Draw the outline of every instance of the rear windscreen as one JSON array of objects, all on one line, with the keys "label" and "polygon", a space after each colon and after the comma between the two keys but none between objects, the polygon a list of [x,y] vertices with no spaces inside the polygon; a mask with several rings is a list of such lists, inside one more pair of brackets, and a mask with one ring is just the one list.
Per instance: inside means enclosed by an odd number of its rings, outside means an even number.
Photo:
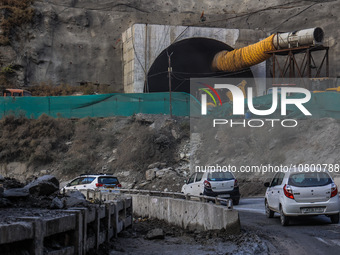
[{"label": "rear windscreen", "polygon": [[214,173],[209,173],[208,176],[208,181],[225,181],[234,179],[234,176],[229,172],[212,172]]},{"label": "rear windscreen", "polygon": [[321,172],[306,172],[304,173],[295,173],[290,175],[288,182],[288,184],[293,186],[300,187],[311,187],[328,185],[328,184],[332,183],[332,181],[330,177],[327,173]]},{"label": "rear windscreen", "polygon": [[117,178],[115,177],[99,177],[98,179],[98,183],[105,184],[117,184],[119,183]]}]

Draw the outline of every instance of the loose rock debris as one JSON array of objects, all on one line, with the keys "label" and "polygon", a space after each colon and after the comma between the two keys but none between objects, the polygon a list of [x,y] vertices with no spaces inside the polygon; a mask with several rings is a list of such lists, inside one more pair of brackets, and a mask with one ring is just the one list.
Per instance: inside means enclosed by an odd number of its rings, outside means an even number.
[{"label": "loose rock debris", "polygon": [[252,232],[243,230],[240,235],[229,235],[223,230],[208,231],[188,230],[175,226],[169,224],[163,221],[146,218],[135,218],[133,226],[129,229],[120,233],[118,238],[112,241],[109,248],[107,247],[111,255],[122,254],[170,254],[196,255],[211,254],[269,254],[268,248],[266,244],[259,236]]},{"label": "loose rock debris", "polygon": [[0,175],[0,208],[38,208],[59,209],[63,209],[76,206],[83,206],[89,203],[83,194],[78,191],[67,192],[66,194],[59,194],[59,181],[53,176],[49,175],[45,175],[34,180],[26,185],[12,178],[4,178]]}]

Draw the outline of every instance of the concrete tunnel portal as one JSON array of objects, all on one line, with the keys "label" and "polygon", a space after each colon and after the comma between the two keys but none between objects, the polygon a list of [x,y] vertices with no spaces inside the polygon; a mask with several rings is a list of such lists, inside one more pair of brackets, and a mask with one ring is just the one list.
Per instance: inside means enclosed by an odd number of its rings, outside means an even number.
[{"label": "concrete tunnel portal", "polygon": [[[218,77],[241,78],[236,82],[245,84],[242,79],[254,77],[250,68],[265,61],[271,57],[270,52],[278,50],[304,47],[321,46],[324,36],[323,30],[319,27],[305,29],[289,32],[281,32],[275,33],[260,41],[241,48],[235,49],[220,41],[203,37],[189,38],[172,44],[160,53],[153,63],[147,75],[144,85],[144,92],[165,92],[170,90],[168,68],[171,66],[171,90],[173,91],[190,93],[190,78]],[[171,59],[171,65],[170,64],[169,55]],[[252,86],[248,82],[247,86]]]},{"label": "concrete tunnel portal", "polygon": [[249,68],[236,72],[214,71],[211,64],[217,52],[226,51],[231,51],[234,49],[223,42],[213,39],[201,37],[195,37],[182,40],[172,44],[161,52],[155,60],[148,71],[147,78],[144,88],[144,92],[168,92],[169,88],[168,67],[169,67],[168,58],[168,54],[171,54],[171,65],[172,69],[171,90],[177,92],[183,92],[190,93],[190,78],[221,78],[225,77],[234,78],[240,78],[240,83],[243,78],[253,78],[253,73]]}]

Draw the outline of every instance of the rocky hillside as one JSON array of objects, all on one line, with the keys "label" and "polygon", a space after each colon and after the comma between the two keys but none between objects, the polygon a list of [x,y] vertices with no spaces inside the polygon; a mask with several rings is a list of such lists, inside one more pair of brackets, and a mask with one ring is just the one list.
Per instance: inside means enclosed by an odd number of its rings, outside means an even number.
[{"label": "rocky hillside", "polygon": [[[44,115],[36,120],[29,120],[25,118],[10,116],[0,121],[0,154],[1,168],[0,172],[3,176],[16,178],[23,182],[27,182],[35,177],[47,174],[55,175],[62,182],[75,177],[83,173],[113,173],[119,177],[125,188],[140,187],[150,184],[146,179],[146,169],[153,169],[154,174],[148,177],[149,181],[155,179],[158,186],[149,185],[144,188],[178,190],[189,170],[188,162],[189,144],[189,124],[187,118],[177,118],[171,119],[167,116],[152,116],[138,115],[131,117],[120,117],[99,119],[87,118],[79,120],[54,119]],[[168,178],[172,178],[169,185]]]},{"label": "rocky hillside", "polygon": [[[10,1],[0,1],[0,16],[1,26],[0,35],[8,36],[8,42],[3,42],[0,48],[0,62],[2,73],[5,79],[2,83],[20,86],[29,86],[39,84],[47,84],[58,85],[62,83],[73,85],[88,83],[105,84],[110,86],[112,91],[122,92],[122,54],[121,33],[136,23],[213,27],[262,30],[267,33],[271,33],[279,31],[294,31],[306,28],[320,26],[325,30],[327,44],[330,48],[330,75],[336,77],[340,70],[339,60],[340,44],[337,44],[340,34],[338,29],[340,6],[336,0],[319,0],[297,1],[284,0],[238,1],[189,0],[184,2],[176,0],[167,1],[161,0],[154,1],[146,0],[141,1],[133,0],[116,1],[110,0],[101,1],[93,0],[54,0],[44,1],[40,0]],[[21,11],[22,3],[29,3],[30,6]],[[17,19],[13,19],[14,13],[20,13]],[[200,19],[203,10],[205,21]],[[9,21],[11,30],[5,26]],[[21,7],[14,10],[15,5]],[[31,17],[31,7],[34,13]],[[23,21],[20,17],[26,17]]]},{"label": "rocky hillside", "polygon": [[265,125],[261,128],[241,127],[240,126],[231,128],[226,125],[214,129],[210,128],[203,128],[203,132],[199,134],[200,147],[194,156],[193,162],[197,165],[224,166],[234,166],[236,170],[241,170],[241,167],[249,167],[242,169],[250,172],[240,172],[236,174],[244,188],[244,194],[260,194],[264,192],[263,182],[268,181],[273,177],[273,171],[263,172],[251,172],[250,167],[274,166],[299,167],[319,166],[323,167],[329,163],[330,171],[333,166],[332,175],[337,178],[337,183],[340,184],[340,157],[339,153],[340,147],[340,121],[329,118],[324,119],[306,120],[298,120],[298,126],[294,128],[287,128],[280,125]]},{"label": "rocky hillside", "polygon": [[[138,115],[130,117],[119,117],[98,119],[88,118],[78,120],[54,119],[47,116],[42,116],[36,120],[29,120],[24,118],[8,117],[0,121],[0,174],[6,177],[14,177],[25,183],[37,177],[47,174],[55,175],[62,182],[72,179],[82,173],[112,173],[117,175],[125,188],[132,188],[174,191],[180,191],[183,182],[190,172],[190,160],[195,165],[232,165],[238,169],[242,166],[258,166],[268,164],[274,165],[309,164],[339,164],[340,160],[339,152],[340,140],[340,122],[333,119],[309,120],[299,120],[299,125],[295,128],[269,127],[265,128],[224,128],[217,131],[207,127],[202,134],[196,133],[190,135],[190,124],[188,118],[177,118],[171,119],[167,116],[159,115]],[[246,196],[251,195],[263,194],[263,182],[271,178],[272,174],[250,173],[235,173],[241,185],[241,193]]]}]

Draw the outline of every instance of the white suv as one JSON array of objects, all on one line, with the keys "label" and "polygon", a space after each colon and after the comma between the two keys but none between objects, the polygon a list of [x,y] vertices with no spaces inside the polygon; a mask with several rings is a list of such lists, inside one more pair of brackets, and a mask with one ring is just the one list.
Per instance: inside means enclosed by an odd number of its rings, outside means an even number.
[{"label": "white suv", "polygon": [[185,194],[192,195],[197,195],[195,196],[203,195],[224,198],[232,198],[234,206],[239,204],[240,196],[239,188],[237,180],[231,172],[194,172],[189,178],[183,186],[181,192]]},{"label": "white suv", "polygon": [[265,207],[267,217],[272,218],[274,215],[274,211],[280,213],[281,224],[284,226],[288,225],[291,216],[316,215],[326,215],[330,217],[332,223],[338,224],[339,220],[339,215],[340,205],[338,191],[337,187],[328,172],[324,170],[316,169],[313,171],[306,171],[294,168],[287,172],[280,172],[275,175],[271,182],[267,182],[264,184],[267,188],[265,196]]},{"label": "white suv", "polygon": [[98,189],[106,189],[121,188],[121,185],[116,177],[112,175],[104,174],[83,174],[69,182],[62,190],[74,190],[89,189],[93,190]]}]

